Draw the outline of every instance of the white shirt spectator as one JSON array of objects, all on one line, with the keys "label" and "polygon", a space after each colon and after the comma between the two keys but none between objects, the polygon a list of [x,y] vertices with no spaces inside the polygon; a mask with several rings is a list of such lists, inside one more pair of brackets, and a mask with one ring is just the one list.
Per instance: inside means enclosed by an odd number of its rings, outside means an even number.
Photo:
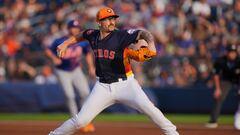
[{"label": "white shirt spectator", "polygon": [[46,77],[42,75],[38,75],[38,77],[37,75],[34,81],[35,83],[39,85],[48,84],[57,84],[58,81],[55,75],[53,75]]},{"label": "white shirt spectator", "polygon": [[222,2],[226,4],[231,5],[233,4],[233,0],[221,0]]},{"label": "white shirt spectator", "polygon": [[211,11],[210,6],[206,1],[207,0],[203,0],[201,1],[195,1],[192,6],[192,10],[195,15],[202,15],[206,17],[208,17],[210,15]]}]

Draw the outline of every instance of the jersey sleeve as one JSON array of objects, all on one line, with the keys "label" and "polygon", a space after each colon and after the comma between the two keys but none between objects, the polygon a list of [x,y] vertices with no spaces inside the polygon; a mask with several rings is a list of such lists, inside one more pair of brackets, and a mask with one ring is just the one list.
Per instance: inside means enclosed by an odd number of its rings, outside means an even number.
[{"label": "jersey sleeve", "polygon": [[50,47],[47,48],[50,49],[52,53],[54,53],[56,56],[57,52],[57,46],[59,45],[59,41],[58,40],[54,40],[54,42],[52,43]]},{"label": "jersey sleeve", "polygon": [[88,41],[82,41],[84,42],[80,42],[80,46],[82,47],[83,51],[84,54],[88,54],[86,53],[90,52],[90,45]]},{"label": "jersey sleeve", "polygon": [[129,45],[136,42],[136,37],[137,39],[138,34],[140,31],[141,30],[133,29],[128,29],[130,30],[125,30],[121,31],[121,36],[120,34],[121,40],[120,42],[122,43],[124,49],[125,48],[129,46]]},{"label": "jersey sleeve", "polygon": [[91,40],[91,38],[96,30],[92,29],[88,29],[84,31],[83,34],[83,38],[89,41]]}]

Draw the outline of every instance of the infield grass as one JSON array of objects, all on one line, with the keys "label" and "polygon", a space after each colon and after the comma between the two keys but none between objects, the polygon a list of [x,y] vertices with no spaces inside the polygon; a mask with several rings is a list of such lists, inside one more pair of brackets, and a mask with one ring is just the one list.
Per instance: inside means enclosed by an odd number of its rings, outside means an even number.
[{"label": "infield grass", "polygon": [[[0,121],[63,121],[69,118],[70,116],[66,113],[0,113]],[[119,122],[151,122],[149,118],[144,115],[134,114],[101,114],[96,117],[94,121],[100,121]],[[207,122],[209,118],[209,115],[205,114],[166,114],[165,116],[171,120],[173,122],[179,124],[203,124]],[[220,124],[232,124],[233,122],[233,115],[221,115],[219,121]]]}]

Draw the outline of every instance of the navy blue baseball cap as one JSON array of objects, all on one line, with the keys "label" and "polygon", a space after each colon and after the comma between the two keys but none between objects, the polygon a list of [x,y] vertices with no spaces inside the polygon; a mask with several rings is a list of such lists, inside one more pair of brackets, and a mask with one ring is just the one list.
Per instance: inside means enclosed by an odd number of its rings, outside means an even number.
[{"label": "navy blue baseball cap", "polygon": [[72,20],[68,22],[67,27],[69,28],[73,28],[74,27],[79,28],[80,26],[79,22],[76,20]]}]

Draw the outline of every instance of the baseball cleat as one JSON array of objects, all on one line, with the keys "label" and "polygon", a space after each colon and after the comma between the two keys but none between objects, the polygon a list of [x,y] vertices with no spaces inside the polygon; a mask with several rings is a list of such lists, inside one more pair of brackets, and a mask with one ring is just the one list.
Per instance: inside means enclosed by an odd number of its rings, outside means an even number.
[{"label": "baseball cleat", "polygon": [[210,128],[217,128],[218,127],[218,123],[207,123],[205,126],[205,127]]},{"label": "baseball cleat", "polygon": [[94,132],[95,130],[95,128],[93,124],[91,123],[80,129],[80,131],[84,133]]}]

